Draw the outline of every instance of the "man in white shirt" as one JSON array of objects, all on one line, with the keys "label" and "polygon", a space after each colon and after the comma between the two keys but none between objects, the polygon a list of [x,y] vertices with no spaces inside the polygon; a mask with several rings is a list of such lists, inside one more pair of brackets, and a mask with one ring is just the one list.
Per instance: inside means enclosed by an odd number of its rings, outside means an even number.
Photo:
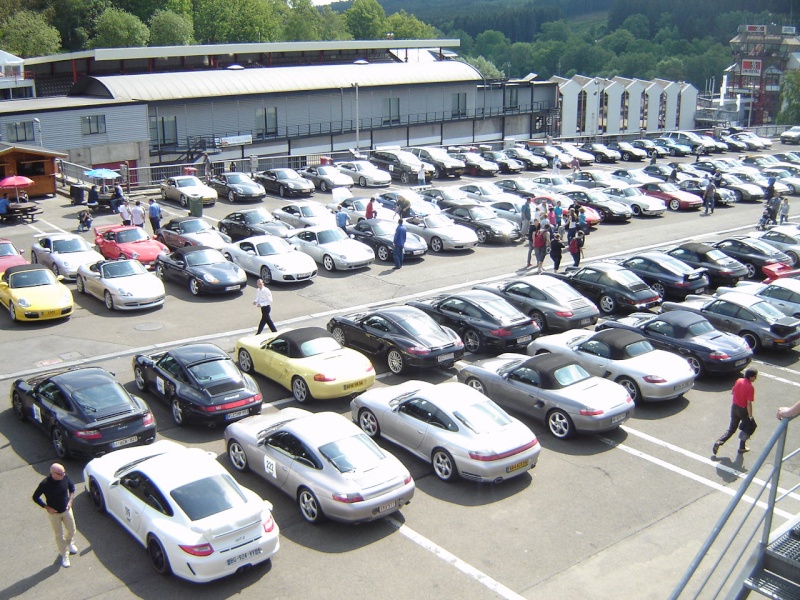
[{"label": "man in white shirt", "polygon": [[131,226],[132,219],[131,212],[127,201],[123,201],[120,205],[118,210],[122,220],[122,224],[127,226]]},{"label": "man in white shirt", "polygon": [[264,284],[263,279],[258,279],[256,295],[253,304],[261,309],[262,316],[257,329],[256,335],[260,335],[267,324],[272,332],[278,332],[271,318],[271,305],[273,298],[270,290]]},{"label": "man in white shirt", "polygon": [[137,200],[134,206],[130,208],[130,212],[131,216],[132,224],[139,227],[144,228],[145,220],[145,212],[142,206],[141,207],[141,202]]}]

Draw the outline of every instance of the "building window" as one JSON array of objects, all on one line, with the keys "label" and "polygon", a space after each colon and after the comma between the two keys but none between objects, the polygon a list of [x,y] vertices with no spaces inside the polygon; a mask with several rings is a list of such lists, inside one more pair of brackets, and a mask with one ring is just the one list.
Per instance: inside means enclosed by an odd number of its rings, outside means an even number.
[{"label": "building window", "polygon": [[169,145],[177,145],[177,123],[175,115],[166,117],[150,117],[149,121],[150,131],[150,140],[151,144],[156,146]]},{"label": "building window", "polygon": [[641,130],[645,131],[647,130],[649,102],[649,96],[643,91],[641,98],[640,126]]},{"label": "building window", "polygon": [[587,104],[588,96],[586,91],[582,90],[578,95],[577,109],[576,132],[577,134],[582,135],[586,133],[587,129]]},{"label": "building window", "polygon": [[515,110],[519,108],[518,95],[519,88],[514,86],[515,87],[505,87],[504,92],[504,110]]},{"label": "building window", "polygon": [[269,107],[267,108],[262,108],[257,110],[255,127],[256,131],[256,137],[262,138],[268,136],[274,136],[278,134],[277,117],[277,107]]},{"label": "building window", "polygon": [[625,132],[628,128],[629,104],[629,100],[630,98],[629,93],[626,89],[621,95],[620,109],[621,121],[621,131]]},{"label": "building window", "polygon": [[85,116],[81,117],[81,126],[83,135],[101,134],[106,133],[106,126],[105,115],[93,115],[91,116]]},{"label": "building window", "polygon": [[674,125],[675,129],[680,129],[680,123],[682,103],[682,93],[680,92],[678,93],[675,120]]},{"label": "building window", "polygon": [[454,93],[451,95],[452,101],[452,118],[461,118],[466,117],[467,113],[467,109],[466,105],[467,99],[467,93]]},{"label": "building window", "polygon": [[400,124],[400,98],[383,98],[383,115],[382,122],[384,125],[391,124]]},{"label": "building window", "polygon": [[7,123],[7,138],[10,143],[20,142],[24,142],[28,141],[35,142],[35,138],[34,121],[25,121],[27,122]]}]

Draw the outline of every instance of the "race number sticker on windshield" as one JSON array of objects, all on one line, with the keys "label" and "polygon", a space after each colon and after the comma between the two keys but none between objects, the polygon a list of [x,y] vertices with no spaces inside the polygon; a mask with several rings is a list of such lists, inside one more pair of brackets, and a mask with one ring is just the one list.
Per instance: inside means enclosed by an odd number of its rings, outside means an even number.
[{"label": "race number sticker on windshield", "polygon": [[276,478],[276,464],[274,460],[266,456],[264,458],[264,466],[266,475]]},{"label": "race number sticker on windshield", "polygon": [[164,395],[165,393],[165,382],[161,377],[157,377],[156,380],[157,389],[160,394]]}]

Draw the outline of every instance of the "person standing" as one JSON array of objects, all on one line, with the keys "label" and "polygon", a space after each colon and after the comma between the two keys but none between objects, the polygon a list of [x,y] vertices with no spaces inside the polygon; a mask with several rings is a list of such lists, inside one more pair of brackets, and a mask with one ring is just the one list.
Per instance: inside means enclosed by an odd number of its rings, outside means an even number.
[{"label": "person standing", "polygon": [[537,234],[542,227],[538,218],[534,217],[534,218],[528,229],[527,236],[528,244],[527,259],[525,268],[531,268],[532,265],[531,260],[535,249],[534,244]]},{"label": "person standing", "polygon": [[564,246],[559,233],[554,233],[550,246],[550,256],[554,266],[554,272],[558,272],[562,258],[562,253]]},{"label": "person standing", "polygon": [[560,157],[557,155],[553,157],[552,162],[552,174],[556,175],[560,175],[560,168],[561,164]]},{"label": "person standing", "polygon": [[656,150],[655,149],[651,151],[650,158],[650,165],[655,165],[657,164],[658,154]]},{"label": "person standing", "polygon": [[[746,420],[753,421],[753,403],[755,399],[755,392],[753,384],[757,380],[758,370],[749,368],[744,371],[744,376],[736,381],[732,389],[732,401],[730,415],[730,421],[728,429],[713,445],[712,453],[715,457],[719,449],[736,431],[742,422]],[[742,431],[740,435],[740,442],[738,453],[741,454],[749,451],[746,442],[750,435]]]},{"label": "person standing", "polygon": [[123,225],[130,226],[132,217],[130,209],[127,201],[122,201],[119,206],[119,213],[121,217]]},{"label": "person standing", "polygon": [[141,205],[141,201],[137,200],[134,205],[134,206],[130,208],[131,217],[131,221],[133,225],[144,229],[145,219],[145,213],[144,209]]},{"label": "person standing", "polygon": [[403,256],[406,239],[407,231],[403,223],[403,219],[400,217],[394,236],[393,243],[394,269],[401,269],[403,262]]},{"label": "person standing", "polygon": [[713,214],[715,206],[716,187],[711,180],[707,180],[704,192],[704,207],[706,215]]},{"label": "person standing", "polygon": [[336,223],[338,227],[342,229],[346,234],[347,232],[346,227],[349,221],[349,218],[342,205],[339,205],[335,214]]},{"label": "person standing", "polygon": [[785,224],[788,220],[788,216],[790,208],[788,198],[785,196],[783,196],[779,208],[779,224]]},{"label": "person standing", "polygon": [[532,208],[533,198],[529,197],[523,204],[520,210],[521,218],[521,226],[520,230],[521,234],[524,238],[527,238],[532,218]]},{"label": "person standing", "polygon": [[568,245],[568,249],[573,259],[574,266],[578,267],[583,256],[583,249],[585,241],[585,235],[582,231],[578,231],[569,241]]},{"label": "person standing", "polygon": [[544,269],[544,261],[550,248],[550,222],[546,220],[542,222],[541,227],[536,233],[534,237],[534,250],[537,262],[535,268],[538,273],[542,273]]},{"label": "person standing", "polygon": [[370,198],[366,208],[366,214],[365,216],[367,220],[371,219],[376,217],[376,213],[375,202],[374,198]]},{"label": "person standing", "polygon": [[578,215],[576,211],[574,206],[570,206],[567,218],[567,237],[570,242],[576,235],[578,231]]},{"label": "person standing", "polygon": [[561,202],[561,200],[557,200],[554,209],[556,220],[556,228],[561,234],[563,227],[563,208]]},{"label": "person standing", "polygon": [[426,185],[426,176],[424,164],[421,163],[417,174],[418,180],[418,185],[422,186]]},{"label": "person standing", "polygon": [[154,235],[161,227],[162,209],[155,199],[150,198],[149,202],[148,211],[148,216]]},{"label": "person standing", "polygon": [[47,511],[49,519],[55,538],[62,566],[66,568],[70,566],[70,554],[77,554],[78,550],[74,542],[76,527],[72,506],[75,494],[75,486],[67,474],[64,466],[58,463],[54,463],[50,467],[49,476],[40,482],[32,496],[33,501]]},{"label": "person standing", "polygon": [[264,284],[263,279],[258,279],[255,299],[253,304],[260,308],[262,316],[257,329],[256,335],[260,335],[267,324],[272,332],[278,332],[271,318],[271,307],[273,299],[271,292]]}]

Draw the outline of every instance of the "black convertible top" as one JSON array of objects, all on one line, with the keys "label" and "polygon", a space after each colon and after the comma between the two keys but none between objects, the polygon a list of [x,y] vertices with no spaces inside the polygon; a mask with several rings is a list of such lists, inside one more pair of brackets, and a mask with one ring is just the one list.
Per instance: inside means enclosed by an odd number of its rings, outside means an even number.
[{"label": "black convertible top", "polygon": [[522,367],[527,368],[538,373],[540,380],[540,384],[543,389],[558,389],[563,387],[556,379],[554,375],[555,371],[572,364],[580,364],[575,360],[559,354],[551,353],[546,353],[532,357],[521,363],[517,368]]},{"label": "black convertible top", "polygon": [[304,327],[287,331],[276,337],[285,340],[288,344],[288,358],[302,358],[305,356],[301,350],[301,346],[306,342],[323,337],[334,338],[326,329],[319,327]]},{"label": "black convertible top", "polygon": [[702,255],[706,254],[715,248],[709,244],[700,242],[687,242],[679,246],[679,247]]},{"label": "black convertible top", "polygon": [[636,332],[622,329],[613,328],[598,332],[591,338],[592,340],[601,341],[609,346],[611,353],[610,359],[618,360],[626,358],[625,348],[630,344],[644,340],[644,336]]}]

